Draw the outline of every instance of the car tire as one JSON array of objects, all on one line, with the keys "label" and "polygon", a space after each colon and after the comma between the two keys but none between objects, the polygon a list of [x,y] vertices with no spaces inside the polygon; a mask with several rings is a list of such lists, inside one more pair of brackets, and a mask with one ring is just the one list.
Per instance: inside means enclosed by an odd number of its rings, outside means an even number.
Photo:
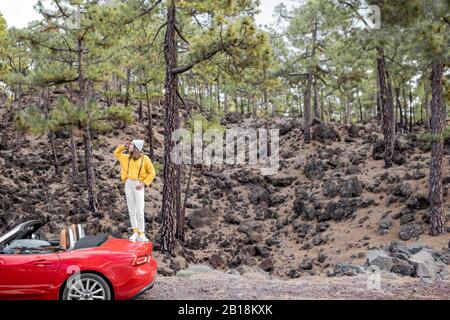
[{"label": "car tire", "polygon": [[96,274],[90,273],[78,273],[71,276],[67,281],[62,294],[62,300],[112,300],[112,294],[111,289],[105,279],[100,276]]}]

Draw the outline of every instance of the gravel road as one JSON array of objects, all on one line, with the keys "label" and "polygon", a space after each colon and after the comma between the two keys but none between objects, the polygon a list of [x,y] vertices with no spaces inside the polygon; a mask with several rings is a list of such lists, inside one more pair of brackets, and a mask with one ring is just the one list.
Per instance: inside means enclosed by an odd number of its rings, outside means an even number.
[{"label": "gravel road", "polygon": [[362,274],[352,277],[340,277],[310,276],[289,280],[272,279],[266,275],[255,273],[241,275],[237,274],[229,274],[214,270],[208,270],[200,272],[187,270],[179,273],[175,276],[169,277],[158,276],[155,287],[143,295],[139,299],[149,300],[192,299],[237,299],[235,300],[246,299],[252,300],[257,299],[450,299],[450,281],[438,280],[428,283],[416,278],[402,277],[391,274],[382,274],[378,287],[368,280],[369,276]]}]

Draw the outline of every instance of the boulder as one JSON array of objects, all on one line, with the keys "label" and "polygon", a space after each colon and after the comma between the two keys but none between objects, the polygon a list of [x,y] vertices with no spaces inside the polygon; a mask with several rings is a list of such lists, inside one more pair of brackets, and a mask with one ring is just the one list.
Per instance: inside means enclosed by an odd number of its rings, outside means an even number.
[{"label": "boulder", "polygon": [[269,257],[270,254],[267,248],[264,247],[259,245],[257,245],[253,248],[255,249],[255,253],[257,256],[261,256],[261,257],[265,258]]},{"label": "boulder", "polygon": [[255,205],[260,204],[258,203],[265,202],[269,207],[271,203],[270,200],[270,194],[268,190],[266,188],[258,186],[256,186],[253,188],[254,190],[250,195],[249,199],[251,204]]},{"label": "boulder", "polygon": [[187,224],[191,229],[195,229],[210,225],[215,218],[215,214],[213,209],[211,208],[203,208],[201,209],[196,209],[191,213],[189,215],[187,219]]},{"label": "boulder", "polygon": [[399,253],[403,253],[407,255],[409,255],[410,252],[408,248],[405,243],[397,240],[393,240],[389,245],[389,250],[391,253],[392,254]]},{"label": "boulder", "polygon": [[237,255],[232,258],[232,259],[228,261],[228,264],[229,268],[235,268],[242,264],[242,257],[238,255]]},{"label": "boulder", "polygon": [[406,158],[403,154],[396,152],[395,152],[393,156],[392,162],[395,164],[400,166],[406,163]]},{"label": "boulder", "polygon": [[407,246],[408,251],[412,254],[415,254],[419,252],[423,249],[425,248],[429,249],[429,247],[417,242],[415,243],[413,243]]},{"label": "boulder", "polygon": [[242,169],[235,172],[230,175],[231,178],[236,180],[241,183],[245,184],[247,183],[260,184],[263,182],[263,178],[258,174],[258,175],[253,172],[253,171],[246,169]]},{"label": "boulder", "polygon": [[212,267],[216,269],[217,268],[224,265],[225,262],[221,255],[215,254],[214,254],[209,258],[209,262]]},{"label": "boulder", "polygon": [[293,130],[292,125],[284,124],[283,124],[279,130],[279,132],[280,136],[284,136],[291,132]]},{"label": "boulder", "polygon": [[409,260],[411,263],[415,265],[415,276],[422,278],[435,278],[438,268],[435,260],[431,254],[426,250],[422,250],[417,253],[411,256]]},{"label": "boulder", "polygon": [[243,233],[247,235],[250,244],[251,243],[256,243],[260,241],[262,241],[264,225],[261,222],[252,220],[247,220],[239,225],[238,230],[238,231]]},{"label": "boulder", "polygon": [[303,259],[299,266],[300,269],[303,270],[311,270],[313,267],[313,259],[309,258],[304,258],[306,259]]},{"label": "boulder", "polygon": [[413,178],[416,180],[422,179],[426,177],[426,174],[423,172],[419,170],[416,170],[414,173]]},{"label": "boulder", "polygon": [[367,252],[366,257],[368,265],[374,265],[378,267],[382,270],[385,270],[390,271],[393,266],[394,266],[394,262],[392,258],[388,255],[388,253],[382,250],[371,250]]},{"label": "boulder", "polygon": [[428,208],[430,204],[428,198],[425,194],[421,193],[417,193],[415,194],[410,196],[405,203],[409,209],[414,210],[423,210]]},{"label": "boulder", "polygon": [[358,209],[358,205],[357,201],[353,201],[345,199],[341,200],[327,203],[327,204],[324,210],[318,214],[317,218],[318,218],[319,222],[331,220],[340,221],[354,217],[355,217],[357,209]]},{"label": "boulder", "polygon": [[404,276],[413,276],[415,272],[415,267],[407,261],[397,258],[393,258],[393,263],[394,263],[390,271],[401,275]]},{"label": "boulder", "polygon": [[407,199],[412,193],[412,189],[409,183],[403,182],[393,186],[390,191],[391,194],[400,197]]},{"label": "boulder", "polygon": [[265,178],[267,182],[274,186],[275,187],[286,187],[291,185],[296,179],[295,177],[291,176],[284,176],[280,177],[274,176],[266,176]]},{"label": "boulder", "polygon": [[230,223],[228,224],[239,225],[241,223],[241,219],[235,214],[231,212],[229,212],[225,214],[223,218],[225,222]]},{"label": "boulder", "polygon": [[303,198],[298,198],[294,200],[293,205],[293,210],[296,214],[295,218],[296,217],[298,217],[302,215],[304,208],[305,204]]},{"label": "boulder", "polygon": [[[402,152],[406,150],[405,149],[400,143],[397,139],[396,141],[395,139],[394,148],[393,162],[399,165],[403,164],[406,160],[406,159],[402,154]],[[373,144],[372,153],[372,158],[375,160],[383,160],[384,158],[384,148],[385,150],[384,141],[382,140],[378,140]]]},{"label": "boulder", "polygon": [[313,128],[313,132],[312,136],[313,140],[320,141],[318,142],[324,143],[330,141],[340,141],[341,139],[338,131],[331,124],[321,123],[320,123]]},{"label": "boulder", "polygon": [[304,169],[304,172],[305,176],[311,180],[315,180],[322,179],[325,174],[325,170],[323,162],[319,160],[310,160],[312,161],[308,161]]},{"label": "boulder", "polygon": [[271,258],[265,258],[259,265],[259,267],[263,270],[267,272],[273,271],[274,269],[274,264]]},{"label": "boulder", "polygon": [[334,266],[333,271],[327,273],[327,276],[331,277],[334,276],[354,276],[359,273],[360,273],[361,269],[360,267],[355,265],[349,264],[338,264]]},{"label": "boulder", "polygon": [[341,184],[340,189],[340,196],[344,198],[356,197],[360,195],[362,195],[361,194],[363,190],[363,183],[356,178],[357,177],[353,177],[347,180],[346,180]]},{"label": "boulder", "polygon": [[325,197],[332,198],[337,197],[335,196],[339,195],[340,190],[340,186],[337,181],[333,180],[326,180],[323,185],[323,194]]},{"label": "boulder", "polygon": [[402,215],[400,218],[400,224],[402,225],[406,224],[415,220],[415,214],[413,213],[409,213]]},{"label": "boulder", "polygon": [[380,160],[384,159],[384,142],[381,140],[377,140],[373,145],[372,154],[372,158],[375,160]]},{"label": "boulder", "polygon": [[299,238],[305,238],[308,234],[311,229],[311,225],[310,225],[306,223],[301,223],[297,221],[293,223],[293,230],[298,233]]},{"label": "boulder", "polygon": [[401,225],[400,229],[399,238],[405,241],[409,240],[413,238],[417,238],[422,234],[424,230],[424,226],[422,223],[418,222],[409,222],[409,223],[402,225]]},{"label": "boulder", "polygon": [[361,129],[360,127],[354,124],[351,124],[347,129],[347,130],[349,137],[354,138],[358,138],[359,136],[359,132]]},{"label": "boulder", "polygon": [[440,256],[440,260],[447,265],[450,265],[450,253],[445,253]]},{"label": "boulder", "polygon": [[380,219],[379,224],[378,234],[383,235],[389,232],[387,231],[390,230],[393,226],[393,222],[392,218],[388,217],[383,217],[385,218]]},{"label": "boulder", "polygon": [[294,201],[293,205],[293,209],[295,213],[294,218],[302,217],[303,219],[308,220],[312,220],[320,213],[312,205],[304,203],[304,198],[300,196]]}]

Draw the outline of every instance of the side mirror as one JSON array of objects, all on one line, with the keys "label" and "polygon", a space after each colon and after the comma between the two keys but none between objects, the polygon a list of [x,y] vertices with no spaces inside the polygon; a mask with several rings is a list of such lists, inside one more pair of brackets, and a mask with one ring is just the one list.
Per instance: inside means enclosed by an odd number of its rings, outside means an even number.
[{"label": "side mirror", "polygon": [[35,233],[31,235],[31,239],[38,240],[42,239],[40,238],[42,237],[38,234]]}]

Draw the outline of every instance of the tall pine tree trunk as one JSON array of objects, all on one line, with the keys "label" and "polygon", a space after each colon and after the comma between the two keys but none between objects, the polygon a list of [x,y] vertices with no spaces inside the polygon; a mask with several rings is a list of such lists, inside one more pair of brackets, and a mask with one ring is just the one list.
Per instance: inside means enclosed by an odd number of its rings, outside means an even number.
[{"label": "tall pine tree trunk", "polygon": [[228,95],[225,91],[224,96],[224,113],[225,115],[228,114]]},{"label": "tall pine tree trunk", "polygon": [[401,103],[400,98],[400,87],[396,87],[395,90],[396,101],[397,107],[399,114],[399,122],[400,120],[399,126],[400,132],[403,132],[404,125],[403,116],[403,112]]},{"label": "tall pine tree trunk", "polygon": [[142,69],[141,78],[142,83],[139,83],[139,102],[138,117],[138,121],[141,122],[143,121],[143,89],[144,83],[143,85],[144,79],[144,72]]},{"label": "tall pine tree trunk", "polygon": [[[149,145],[149,156],[153,161],[154,157],[154,153],[153,136],[153,116],[152,107],[150,101],[148,89],[148,85],[146,84],[145,83],[145,88],[146,100],[148,117],[147,130],[147,142]],[[159,104],[159,100],[158,98],[158,102]]]},{"label": "tall pine tree trunk", "polygon": [[186,186],[185,193],[185,195],[182,208],[179,212],[179,216],[177,216],[176,234],[176,238],[184,242],[185,238],[185,231],[184,224],[187,201],[189,197],[190,192],[190,188],[192,177],[193,168],[194,164],[191,163],[189,170],[188,179]]},{"label": "tall pine tree trunk", "polygon": [[180,203],[178,197],[180,193],[176,190],[179,185],[177,182],[179,178],[177,165],[172,162],[171,154],[174,144],[172,141],[172,134],[175,129],[178,122],[177,85],[177,75],[172,70],[176,68],[177,64],[176,20],[176,7],[174,1],[172,1],[167,13],[167,28],[165,38],[165,45],[164,49],[166,65],[165,94],[165,130],[164,153],[163,187],[162,212],[161,243],[161,252],[175,255],[175,219]]},{"label": "tall pine tree trunk", "polygon": [[415,113],[413,104],[412,89],[411,85],[410,83],[409,93],[409,97],[410,115],[410,120],[409,131],[412,132],[413,130],[413,124],[415,121]]},{"label": "tall pine tree trunk", "polygon": [[395,129],[394,125],[394,118],[392,92],[389,75],[386,69],[385,59],[384,54],[384,50],[381,46],[377,48],[378,54],[377,61],[378,75],[380,90],[380,97],[381,101],[384,142],[385,152],[384,151],[385,167],[387,168],[391,167],[394,150],[394,143],[395,139],[394,134]]},{"label": "tall pine tree trunk", "polygon": [[128,107],[129,103],[130,96],[130,92],[131,76],[131,68],[127,68],[126,71],[126,90],[125,103],[125,107]]},{"label": "tall pine tree trunk", "polygon": [[[54,132],[50,131],[48,133],[48,137],[52,152],[52,157],[55,170],[55,173],[58,174],[59,170],[58,166],[58,162],[55,145],[54,141],[55,137]],[[46,120],[48,120],[49,115],[50,97],[50,91],[48,87],[46,90],[46,96],[44,104],[44,115]]]},{"label": "tall pine tree trunk", "polygon": [[309,70],[308,75],[307,84],[305,93],[304,110],[304,139],[305,143],[309,143],[311,139],[310,131],[311,115],[311,90],[313,78],[312,70]]},{"label": "tall pine tree trunk", "polygon": [[94,191],[95,177],[92,162],[92,142],[89,121],[89,112],[87,104],[86,89],[86,82],[84,76],[83,66],[84,60],[84,52],[82,40],[80,39],[78,42],[78,70],[79,98],[80,108],[87,110],[87,123],[85,124],[83,138],[84,148],[85,158],[84,156],[86,178],[88,195],[88,201],[89,209],[93,212],[97,212],[97,205],[96,196]]},{"label": "tall pine tree trunk", "polygon": [[383,119],[382,118],[381,96],[380,83],[378,73],[377,74],[377,84],[376,101],[376,118],[379,120]]},{"label": "tall pine tree trunk", "polygon": [[70,137],[70,142],[71,162],[71,180],[74,181],[78,176],[78,157],[76,144],[75,139],[75,128],[71,128]]},{"label": "tall pine tree trunk", "polygon": [[363,121],[363,110],[361,100],[361,98],[359,94],[359,89],[358,91],[358,95],[357,93],[358,98],[358,102],[359,114],[359,119],[362,124]]},{"label": "tall pine tree trunk", "polygon": [[429,192],[430,210],[431,226],[430,230],[432,235],[437,235],[446,232],[446,223],[444,213],[443,190],[442,172],[443,154],[443,130],[445,123],[446,112],[443,100],[443,65],[439,59],[433,62],[431,75],[432,81],[431,119],[430,123],[432,139],[431,148],[431,158],[429,184]]},{"label": "tall pine tree trunk", "polygon": [[320,95],[319,85],[317,81],[316,77],[314,77],[313,90],[314,88],[314,117],[318,119],[322,119],[321,114]]},{"label": "tall pine tree trunk", "polygon": [[431,110],[430,101],[430,88],[429,84],[427,80],[424,81],[425,100],[425,120],[424,118],[425,128],[428,130],[430,127],[430,108]]}]

